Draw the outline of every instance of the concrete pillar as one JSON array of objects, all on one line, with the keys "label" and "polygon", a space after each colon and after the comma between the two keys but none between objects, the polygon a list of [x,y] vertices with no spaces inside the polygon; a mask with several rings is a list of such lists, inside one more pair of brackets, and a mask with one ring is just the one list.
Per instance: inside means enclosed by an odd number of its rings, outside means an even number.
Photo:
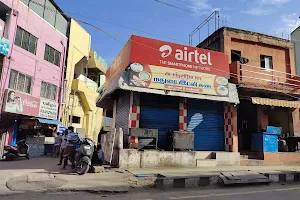
[{"label": "concrete pillar", "polygon": [[267,106],[259,105],[257,107],[257,113],[258,117],[257,118],[258,122],[258,126],[259,130],[256,131],[260,131],[260,129],[266,129],[266,128],[269,124],[268,119],[268,114],[267,112],[268,108]]},{"label": "concrete pillar", "polygon": [[224,123],[225,141],[225,150],[228,152],[238,152],[238,141],[237,122],[237,107],[233,104],[225,103],[224,108]]},{"label": "concrete pillar", "polygon": [[300,136],[300,115],[299,108],[293,108],[292,111],[293,127],[294,131],[294,135],[296,136]]},{"label": "concrete pillar", "polygon": [[187,129],[187,98],[181,98],[179,104],[179,130],[182,131],[186,131]]},{"label": "concrete pillar", "polygon": [[140,114],[140,94],[135,92],[131,92],[130,97],[130,103],[129,124],[129,128],[139,128]]}]

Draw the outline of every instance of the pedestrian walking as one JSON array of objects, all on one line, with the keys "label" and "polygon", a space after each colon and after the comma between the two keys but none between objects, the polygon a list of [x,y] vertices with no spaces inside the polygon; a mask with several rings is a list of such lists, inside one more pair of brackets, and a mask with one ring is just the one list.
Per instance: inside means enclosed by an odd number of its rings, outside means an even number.
[{"label": "pedestrian walking", "polygon": [[66,147],[68,132],[68,130],[65,130],[63,133],[61,141],[60,154],[59,158],[60,156],[60,159],[58,165],[62,165],[64,153]]},{"label": "pedestrian walking", "polygon": [[55,141],[53,150],[52,155],[53,158],[57,158],[59,155],[61,143],[61,136],[59,132],[57,132],[55,137]]},{"label": "pedestrian walking", "polygon": [[63,154],[64,160],[63,168],[61,169],[65,169],[67,165],[68,161],[69,160],[70,160],[72,164],[72,168],[75,168],[75,164],[74,162],[76,150],[76,145],[79,139],[78,134],[74,132],[74,127],[70,126],[69,128],[68,126],[68,133],[66,147]]}]

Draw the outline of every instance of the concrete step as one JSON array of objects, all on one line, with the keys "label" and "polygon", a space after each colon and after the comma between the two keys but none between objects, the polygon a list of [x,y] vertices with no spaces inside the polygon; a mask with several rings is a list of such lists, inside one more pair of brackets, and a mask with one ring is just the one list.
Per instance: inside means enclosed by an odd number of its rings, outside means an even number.
[{"label": "concrete step", "polygon": [[196,167],[216,167],[217,165],[217,163],[215,159],[197,159],[196,162]]},{"label": "concrete step", "polygon": [[264,166],[264,160],[250,159],[241,159],[240,161],[240,165],[243,166]]},{"label": "concrete step", "polygon": [[214,159],[216,158],[216,154],[215,152],[207,151],[197,151],[196,154],[196,159]]},{"label": "concrete step", "polygon": [[249,155],[240,155],[240,159],[248,159],[249,157]]}]

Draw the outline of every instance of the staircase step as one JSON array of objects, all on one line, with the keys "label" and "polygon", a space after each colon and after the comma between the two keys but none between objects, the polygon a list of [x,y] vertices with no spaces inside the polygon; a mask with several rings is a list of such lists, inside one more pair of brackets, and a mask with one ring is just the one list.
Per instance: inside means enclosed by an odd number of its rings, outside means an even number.
[{"label": "staircase step", "polygon": [[217,163],[215,159],[197,159],[196,162],[196,167],[216,167],[217,165]]},{"label": "staircase step", "polygon": [[264,160],[250,159],[241,159],[240,161],[240,165],[243,166],[264,166]]}]

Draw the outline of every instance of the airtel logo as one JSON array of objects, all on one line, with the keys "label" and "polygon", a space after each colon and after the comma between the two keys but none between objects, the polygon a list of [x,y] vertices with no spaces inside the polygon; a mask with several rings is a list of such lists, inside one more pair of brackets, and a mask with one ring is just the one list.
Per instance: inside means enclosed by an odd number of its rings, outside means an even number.
[{"label": "airtel logo", "polygon": [[159,50],[161,50],[159,51],[163,53],[160,55],[164,58],[168,57],[172,52],[172,50],[171,46],[167,45],[162,45],[164,46],[161,46]]},{"label": "airtel logo", "polygon": [[[208,65],[212,65],[210,52],[200,54],[197,49],[193,51],[188,51],[188,49],[187,47],[183,47],[183,51],[182,49],[176,49],[175,52],[176,52],[175,55],[176,60],[181,61],[191,62],[195,63]],[[173,50],[171,46],[167,45],[164,45],[159,48],[160,53],[161,52],[162,52],[161,57],[164,58],[170,56]]]}]

